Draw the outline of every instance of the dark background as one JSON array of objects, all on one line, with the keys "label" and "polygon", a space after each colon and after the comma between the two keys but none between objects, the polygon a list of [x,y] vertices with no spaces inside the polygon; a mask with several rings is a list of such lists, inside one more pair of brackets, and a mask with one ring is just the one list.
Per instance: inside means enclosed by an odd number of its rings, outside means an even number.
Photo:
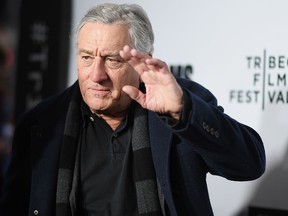
[{"label": "dark background", "polygon": [[42,100],[47,97],[66,88],[67,84],[69,54],[72,4],[70,0],[1,0],[0,3],[0,186],[1,186],[10,157],[11,146],[13,131],[15,123],[21,114],[34,106]]}]

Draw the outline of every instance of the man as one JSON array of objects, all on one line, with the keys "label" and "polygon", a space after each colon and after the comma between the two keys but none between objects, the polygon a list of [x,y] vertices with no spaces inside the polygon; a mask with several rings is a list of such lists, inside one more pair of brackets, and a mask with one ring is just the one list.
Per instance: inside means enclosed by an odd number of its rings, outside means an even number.
[{"label": "man", "polygon": [[238,181],[252,180],[261,176],[265,169],[265,154],[261,138],[253,129],[240,123],[223,113],[223,108],[217,105],[216,99],[207,89],[196,83],[183,79],[175,78],[169,70],[165,62],[152,57],[154,36],[150,22],[142,8],[136,5],[102,4],[88,11],[79,24],[76,37],[78,74],[78,80],[65,91],[42,102],[33,109],[24,114],[19,121],[15,130],[12,161],[9,168],[0,210],[1,215],[62,215],[117,216],[136,215],[213,215],[209,199],[206,182],[207,173]]}]

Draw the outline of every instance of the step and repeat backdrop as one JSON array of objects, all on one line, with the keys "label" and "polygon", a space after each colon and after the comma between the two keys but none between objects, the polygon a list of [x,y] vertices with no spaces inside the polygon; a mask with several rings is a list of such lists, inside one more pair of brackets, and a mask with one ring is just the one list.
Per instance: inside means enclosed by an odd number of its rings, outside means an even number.
[{"label": "step and repeat backdrop", "polygon": [[[109,2],[124,3],[136,3],[142,6],[147,12],[151,20],[156,35],[154,56],[167,62],[175,76],[181,76],[198,82],[212,91],[218,99],[219,104],[223,106],[227,114],[252,127],[261,135],[265,145],[267,157],[267,169],[265,173],[260,179],[250,182],[233,182],[216,176],[208,175],[207,178],[211,201],[216,216],[233,216],[248,215],[248,210],[253,215],[279,215],[288,209],[287,201],[288,197],[288,135],[287,131],[288,119],[288,90],[287,86],[288,78],[288,0],[244,0],[238,1],[216,0],[210,0],[144,1],[119,0]],[[73,1],[73,27],[77,24],[86,11],[92,6],[105,1],[89,0]],[[77,79],[74,44],[71,40],[71,50],[69,76],[69,85]]]}]

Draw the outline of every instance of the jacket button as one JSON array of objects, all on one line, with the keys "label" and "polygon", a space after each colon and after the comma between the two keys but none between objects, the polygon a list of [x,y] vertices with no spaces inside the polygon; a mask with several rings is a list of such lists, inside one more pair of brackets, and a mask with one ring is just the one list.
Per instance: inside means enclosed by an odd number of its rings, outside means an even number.
[{"label": "jacket button", "polygon": [[203,122],[202,125],[203,129],[206,129],[206,122]]},{"label": "jacket button", "polygon": [[213,128],[210,129],[210,134],[214,136],[215,132],[215,129]]},{"label": "jacket button", "polygon": [[210,125],[206,125],[206,128],[205,128],[208,133],[210,132]]},{"label": "jacket button", "polygon": [[220,135],[218,131],[215,131],[215,137],[218,138],[219,138]]},{"label": "jacket button", "polygon": [[34,212],[34,215],[38,215],[39,213],[39,211],[38,210],[34,210],[33,214]]}]

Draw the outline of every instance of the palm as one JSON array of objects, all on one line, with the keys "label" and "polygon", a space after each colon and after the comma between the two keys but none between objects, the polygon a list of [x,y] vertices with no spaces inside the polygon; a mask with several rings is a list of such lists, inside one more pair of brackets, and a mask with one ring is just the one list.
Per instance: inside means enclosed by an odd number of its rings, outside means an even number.
[{"label": "palm", "polygon": [[119,53],[139,74],[144,84],[146,89],[146,93],[144,94],[136,88],[131,86],[125,86],[123,89],[131,98],[135,100],[143,107],[149,110],[159,113],[163,114],[170,113],[177,113],[181,111],[182,105],[182,97],[183,93],[180,87],[176,81],[172,73],[168,69],[167,64],[146,54],[141,53],[126,47]]}]

